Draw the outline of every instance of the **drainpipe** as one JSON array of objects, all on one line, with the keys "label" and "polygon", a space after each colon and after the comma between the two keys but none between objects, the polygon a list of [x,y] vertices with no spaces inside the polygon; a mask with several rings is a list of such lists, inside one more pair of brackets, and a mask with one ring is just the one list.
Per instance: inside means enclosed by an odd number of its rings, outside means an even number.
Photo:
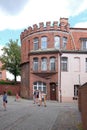
[{"label": "drainpipe", "polygon": [[61,85],[61,55],[62,55],[61,51],[59,51],[58,56],[58,100],[61,104],[62,100],[62,96]]}]

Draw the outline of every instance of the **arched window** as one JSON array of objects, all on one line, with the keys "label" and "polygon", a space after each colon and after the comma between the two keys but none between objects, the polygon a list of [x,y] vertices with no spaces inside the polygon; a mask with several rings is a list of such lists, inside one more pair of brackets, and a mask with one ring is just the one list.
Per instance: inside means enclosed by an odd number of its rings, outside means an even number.
[{"label": "arched window", "polygon": [[54,46],[56,49],[60,49],[60,36],[55,36],[54,39]]},{"label": "arched window", "polygon": [[33,61],[33,69],[34,71],[38,71],[38,58],[34,58]]},{"label": "arched window", "polygon": [[67,37],[63,37],[62,49],[66,49],[67,41]]},{"label": "arched window", "polygon": [[43,57],[41,60],[41,69],[42,71],[46,71],[47,69],[47,58]]},{"label": "arched window", "polygon": [[50,71],[55,71],[55,57],[51,57],[50,60]]},{"label": "arched window", "polygon": [[47,37],[42,37],[41,40],[41,49],[47,49]]},{"label": "arched window", "polygon": [[33,90],[40,90],[44,92],[45,94],[46,92],[46,83],[38,81],[39,82],[34,82],[33,86]]},{"label": "arched window", "polygon": [[38,38],[34,38],[33,42],[34,50],[38,50],[38,44],[39,42]]}]

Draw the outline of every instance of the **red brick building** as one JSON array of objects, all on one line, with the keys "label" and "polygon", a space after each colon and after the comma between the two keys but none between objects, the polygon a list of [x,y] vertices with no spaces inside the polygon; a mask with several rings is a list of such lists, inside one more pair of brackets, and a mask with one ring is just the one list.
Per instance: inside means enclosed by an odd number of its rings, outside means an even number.
[{"label": "red brick building", "polygon": [[38,24],[40,25],[39,26],[36,24],[32,26],[34,27],[29,27],[29,28],[24,30],[24,32],[22,32],[20,38],[21,36],[21,96],[27,98],[32,99],[33,95],[33,90],[36,89],[40,89],[45,92],[47,93],[47,99],[54,100],[59,100],[59,91],[61,97],[61,63],[60,65],[61,52],[64,53],[68,53],[71,51],[80,51],[82,46],[83,46],[82,42],[83,40],[86,41],[87,39],[87,29],[71,28],[68,22],[68,18],[60,18],[60,22],[59,24],[56,20],[51,26],[51,22],[46,22],[46,24],[45,26],[43,22]]}]

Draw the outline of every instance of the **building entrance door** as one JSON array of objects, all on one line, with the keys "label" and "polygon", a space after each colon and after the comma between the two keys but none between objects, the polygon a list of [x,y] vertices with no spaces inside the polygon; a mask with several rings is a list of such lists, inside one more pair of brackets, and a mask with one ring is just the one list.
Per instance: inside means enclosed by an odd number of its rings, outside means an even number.
[{"label": "building entrance door", "polygon": [[55,83],[51,83],[50,86],[50,99],[52,100],[56,100],[56,87]]}]

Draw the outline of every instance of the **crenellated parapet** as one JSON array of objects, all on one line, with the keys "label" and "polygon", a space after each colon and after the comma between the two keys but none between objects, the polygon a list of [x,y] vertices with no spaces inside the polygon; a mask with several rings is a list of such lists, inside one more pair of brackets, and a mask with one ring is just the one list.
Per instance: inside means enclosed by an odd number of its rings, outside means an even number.
[{"label": "crenellated parapet", "polygon": [[69,27],[68,18],[60,18],[60,22],[58,26],[58,21],[54,21],[52,25],[50,21],[46,22],[46,23],[45,27],[43,22],[40,22],[39,25],[35,24],[34,23],[33,27],[29,26],[31,27],[28,27],[28,29],[25,29],[24,32],[21,33],[21,39],[22,39],[29,35],[37,32],[45,31],[48,30],[46,31],[51,30],[58,30],[67,31],[68,32],[69,31]]}]

